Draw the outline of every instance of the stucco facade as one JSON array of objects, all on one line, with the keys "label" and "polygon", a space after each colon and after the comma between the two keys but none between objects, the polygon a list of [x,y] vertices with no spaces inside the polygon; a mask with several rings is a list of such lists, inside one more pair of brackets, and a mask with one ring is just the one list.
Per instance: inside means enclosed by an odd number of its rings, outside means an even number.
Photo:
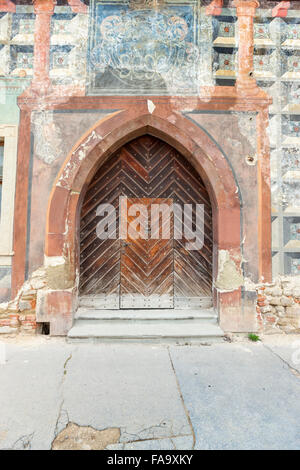
[{"label": "stucco facade", "polygon": [[[252,0],[219,1],[147,2],[103,2],[95,0],[89,4],[76,0],[57,4],[52,0],[37,0],[32,4],[20,5],[4,0],[0,5],[0,42],[7,35],[0,53],[3,59],[0,82],[2,92],[0,134],[4,139],[0,258],[0,300],[6,302],[0,308],[0,325],[5,329],[41,330],[43,324],[49,324],[52,335],[66,335],[72,326],[79,300],[81,211],[85,196],[96,172],[128,143],[145,135],[153,136],[168,144],[194,167],[204,184],[211,204],[213,241],[211,268],[213,305],[224,332],[246,332],[285,326],[291,322],[279,320],[288,314],[286,307],[293,307],[291,330],[299,329],[298,277],[300,216],[297,156],[299,152],[297,82],[298,32],[294,38],[293,29],[300,19],[299,10],[292,4],[290,10]],[[290,291],[278,293],[279,303],[272,301],[273,291],[262,295],[263,286],[276,287],[282,276],[290,282]],[[153,41],[148,38],[147,31],[153,31]],[[293,41],[285,50],[283,41]],[[288,99],[285,108],[278,102]],[[290,140],[288,145],[283,144],[284,137]],[[292,177],[284,177],[290,170]]]}]

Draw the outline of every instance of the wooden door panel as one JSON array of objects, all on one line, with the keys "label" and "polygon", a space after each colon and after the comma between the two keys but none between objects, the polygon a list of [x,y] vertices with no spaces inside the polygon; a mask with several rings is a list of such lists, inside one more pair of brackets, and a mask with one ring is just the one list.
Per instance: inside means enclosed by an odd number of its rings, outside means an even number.
[{"label": "wooden door panel", "polygon": [[[107,296],[117,299],[121,291],[130,296],[131,284],[141,291],[148,290],[158,301],[163,295],[167,305],[171,292],[174,297],[175,307],[181,308],[185,305],[199,305],[211,298],[212,275],[212,215],[210,201],[205,187],[199,175],[189,162],[172,147],[153,136],[145,135],[130,142],[110,157],[99,169],[90,183],[82,206],[80,236],[80,293],[88,295]],[[169,199],[181,205],[188,203],[202,203],[205,207],[205,243],[202,249],[197,251],[189,251],[185,248],[186,240],[175,240],[171,244],[164,240],[141,241],[128,248],[127,258],[123,258],[127,265],[122,268],[121,258],[123,251],[123,243],[118,240],[99,240],[96,234],[96,229],[99,218],[95,215],[98,204],[109,203],[116,207],[117,225],[119,221],[119,200],[121,196],[137,199]],[[135,302],[138,303],[137,296],[141,294],[134,291]],[[172,252],[172,262],[162,261],[171,259]],[[110,301],[106,298],[105,302],[110,305]],[[118,308],[115,299],[114,304]]]},{"label": "wooden door panel", "polygon": [[[128,235],[127,240],[123,244],[121,256],[121,279],[120,294],[121,308],[173,308],[173,286],[174,282],[173,265],[173,239],[151,239],[151,204],[166,204],[172,207],[172,200],[145,198],[131,198],[127,200],[127,210],[129,211],[131,206],[135,204],[140,204],[147,212],[147,218],[145,221],[145,230],[139,230],[142,236],[147,233],[148,238],[132,238]],[[135,218],[135,216],[128,216],[128,229],[130,224]],[[172,216],[169,221],[170,223],[170,232],[173,232]]]}]

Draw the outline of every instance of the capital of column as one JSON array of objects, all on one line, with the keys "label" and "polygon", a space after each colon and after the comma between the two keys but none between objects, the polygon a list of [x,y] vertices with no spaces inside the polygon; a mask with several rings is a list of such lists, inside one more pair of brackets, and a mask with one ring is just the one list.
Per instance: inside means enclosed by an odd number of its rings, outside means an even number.
[{"label": "capital of column", "polygon": [[256,8],[260,7],[259,6],[259,2],[256,0],[234,0],[233,4],[236,8],[238,17],[244,16],[253,17],[255,16]]},{"label": "capital of column", "polygon": [[282,18],[287,16],[287,13],[290,7],[290,1],[281,1],[280,3],[275,6],[272,10],[272,17],[282,17]]},{"label": "capital of column", "polygon": [[34,13],[38,15],[38,14],[42,14],[53,15],[55,6],[56,4],[56,0],[33,0],[34,8]]},{"label": "capital of column", "polygon": [[9,0],[0,0],[0,12],[10,12],[15,13],[16,11],[16,5],[12,2]]},{"label": "capital of column", "polygon": [[206,7],[205,11],[206,15],[218,16],[219,15],[222,13],[223,4],[223,0],[212,0],[212,2]]}]

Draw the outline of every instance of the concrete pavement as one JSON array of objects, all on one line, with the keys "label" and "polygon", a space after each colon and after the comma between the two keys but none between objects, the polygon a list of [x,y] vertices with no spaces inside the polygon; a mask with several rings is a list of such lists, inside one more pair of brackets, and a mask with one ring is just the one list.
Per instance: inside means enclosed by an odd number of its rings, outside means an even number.
[{"label": "concrete pavement", "polygon": [[199,346],[179,346],[120,344],[67,344],[65,340],[45,337],[6,339],[7,363],[0,366],[0,449],[95,449],[199,449],[300,449],[300,345],[297,337],[266,337],[263,343],[253,344],[246,340],[230,343],[226,342]]}]

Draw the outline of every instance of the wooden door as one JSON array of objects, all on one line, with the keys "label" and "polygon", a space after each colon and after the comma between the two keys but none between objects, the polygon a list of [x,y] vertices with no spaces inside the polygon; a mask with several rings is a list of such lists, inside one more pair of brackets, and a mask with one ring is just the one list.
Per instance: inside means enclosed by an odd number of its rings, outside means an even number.
[{"label": "wooden door", "polygon": [[[139,233],[133,233],[134,237],[127,231],[127,239],[122,243],[121,260],[120,299],[120,308],[174,308],[174,262],[173,229],[172,199],[144,198],[131,198],[126,200],[128,213],[127,220],[127,229],[136,220],[136,215],[138,215],[141,226],[137,227]],[[153,207],[157,206],[163,207],[163,205],[170,207],[169,217],[165,220],[159,216],[159,233],[157,233],[157,239],[151,230],[151,211]],[[134,211],[134,216],[129,210],[139,206],[143,209],[142,213]],[[167,238],[162,238],[164,234],[164,228]]]},{"label": "wooden door", "polygon": [[[156,293],[162,297],[155,303],[150,303],[155,308],[161,301],[161,306],[174,304],[175,308],[204,306],[211,301],[212,277],[212,212],[209,197],[202,179],[192,165],[178,152],[168,144],[153,136],[145,135],[128,143],[109,158],[98,170],[90,183],[82,206],[80,236],[80,295],[98,296],[101,308],[118,308],[127,306],[127,293],[142,295],[145,300]],[[122,196],[132,199],[167,199],[178,204],[203,204],[205,208],[205,244],[200,250],[188,251],[186,247],[186,240],[173,240],[167,243],[163,240],[158,244],[154,241],[152,246],[140,241],[133,244],[131,240],[98,240],[96,230],[98,221],[97,210],[98,204],[109,203],[115,207],[117,216],[117,227],[119,223],[119,203]],[[153,249],[158,249],[158,256],[152,259],[150,254]],[[172,245],[173,272],[170,276],[171,246]],[[157,289],[158,281],[165,279],[162,290]],[[167,295],[170,302],[162,303],[163,295]],[[151,283],[153,275],[157,285]]]}]

